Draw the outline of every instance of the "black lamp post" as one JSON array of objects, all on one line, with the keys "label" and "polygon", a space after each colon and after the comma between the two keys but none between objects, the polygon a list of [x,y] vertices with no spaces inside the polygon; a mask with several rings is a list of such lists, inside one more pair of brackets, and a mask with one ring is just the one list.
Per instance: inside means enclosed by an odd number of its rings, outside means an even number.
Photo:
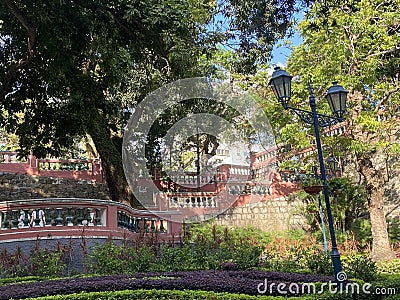
[{"label": "black lamp post", "polygon": [[319,127],[327,127],[341,122],[346,107],[347,91],[336,82],[328,89],[326,97],[334,116],[328,116],[316,113],[316,102],[311,83],[309,80],[309,104],[312,111],[308,111],[288,106],[291,95],[291,81],[292,77],[285,71],[276,66],[269,84],[272,88],[277,98],[281,103],[285,110],[289,110],[306,123],[314,126],[318,155],[320,167],[321,179],[323,183],[323,189],[326,206],[329,227],[332,246],[332,251],[331,255],[333,264],[335,279],[338,282],[342,282],[344,278],[343,276],[340,255],[337,247],[329,198],[329,194],[322,152],[322,148],[320,138]]}]

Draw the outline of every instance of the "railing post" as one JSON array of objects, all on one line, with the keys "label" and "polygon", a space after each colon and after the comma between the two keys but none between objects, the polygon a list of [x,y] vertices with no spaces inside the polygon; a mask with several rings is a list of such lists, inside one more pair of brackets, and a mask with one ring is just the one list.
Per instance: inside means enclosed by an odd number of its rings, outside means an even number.
[{"label": "railing post", "polygon": [[33,219],[34,227],[40,227],[39,223],[40,223],[39,215],[37,210],[33,210],[34,213],[31,214],[35,216],[31,216],[35,219]]},{"label": "railing post", "polygon": [[77,222],[78,224],[76,225],[80,226],[84,224],[82,223],[84,219],[83,214],[83,208],[79,207],[78,209],[77,207]]},{"label": "railing post", "polygon": [[125,211],[124,213],[123,224],[123,228],[128,229],[129,229],[129,217],[127,213]]},{"label": "railing post", "polygon": [[95,211],[95,215],[96,213],[95,218],[96,226],[100,226],[103,224],[101,224],[100,209],[96,208]]},{"label": "railing post", "polygon": [[8,212],[9,211],[5,211],[4,213],[3,211],[3,217],[4,215],[3,219],[2,226],[3,229],[8,229],[9,227]]},{"label": "railing post", "polygon": [[146,232],[147,232],[148,225],[147,224],[147,218],[143,218],[143,231]]},{"label": "railing post", "polygon": [[136,231],[138,234],[141,230],[141,226],[140,223],[141,219],[142,218],[138,217],[136,219]]},{"label": "railing post", "polygon": [[132,216],[129,216],[129,222],[128,229],[131,231],[135,230],[134,229],[134,221]]},{"label": "railing post", "polygon": [[30,154],[29,153],[27,160],[27,168],[28,174],[37,175],[39,174],[39,167],[37,158],[34,155]]},{"label": "railing post", "polygon": [[57,211],[56,226],[63,226],[62,208],[56,208]]},{"label": "railing post", "polygon": [[25,227],[29,227],[29,219],[28,217],[29,213],[29,209],[25,209],[24,212],[25,213],[23,222],[24,226]]},{"label": "railing post", "polygon": [[46,208],[44,209],[45,213],[44,215],[45,219],[45,224],[43,225],[48,226],[52,226],[52,221],[50,217],[51,213],[51,212],[50,208]]},{"label": "railing post", "polygon": [[12,225],[12,229],[18,229],[18,210],[12,210],[12,219],[11,223]]},{"label": "railing post", "polygon": [[117,212],[117,227],[121,227],[120,228],[122,227],[122,218],[121,216],[122,212],[118,211]]},{"label": "railing post", "polygon": [[73,207],[69,207],[68,209],[67,207],[67,217],[66,215],[67,226],[73,226],[73,217],[71,212],[72,208]]},{"label": "railing post", "polygon": [[163,224],[164,220],[165,219],[160,219],[159,222],[160,220],[160,224],[159,231],[162,233],[164,233],[165,229],[164,226],[164,222]]},{"label": "railing post", "polygon": [[88,208],[89,216],[90,220],[89,222],[89,226],[94,226],[95,218],[95,210],[92,208]]}]

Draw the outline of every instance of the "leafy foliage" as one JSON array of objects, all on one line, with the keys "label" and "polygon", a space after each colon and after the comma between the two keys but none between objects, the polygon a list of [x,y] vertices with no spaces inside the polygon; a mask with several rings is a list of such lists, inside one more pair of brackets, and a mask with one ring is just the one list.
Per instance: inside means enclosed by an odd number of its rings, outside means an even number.
[{"label": "leafy foliage", "polygon": [[394,244],[400,242],[400,221],[399,217],[395,217],[393,218],[389,218],[387,219],[388,229],[388,233],[392,243]]},{"label": "leafy foliage", "polygon": [[322,182],[319,177],[313,174],[306,174],[302,177],[301,178],[301,183],[303,187],[312,186],[322,186]]},{"label": "leafy foliage", "polygon": [[377,266],[375,262],[370,258],[363,254],[355,254],[351,255],[342,257],[343,267],[346,271],[348,278],[355,278],[360,279],[366,282],[372,281],[376,279],[377,273]]},{"label": "leafy foliage", "polygon": [[39,278],[54,278],[61,275],[66,266],[65,262],[63,260],[63,252],[58,249],[53,250],[41,247],[38,239],[35,244],[35,245],[31,250],[30,255],[23,253],[21,247],[17,247],[14,253],[8,252],[5,248],[0,254],[0,276],[7,278],[15,278],[21,276],[31,276],[26,279],[29,280]]},{"label": "leafy foliage", "polygon": [[388,261],[382,261],[377,264],[377,268],[379,273],[382,274],[400,274],[400,259],[394,259],[396,260]]},{"label": "leafy foliage", "polygon": [[45,248],[41,249],[37,249],[32,253],[30,257],[31,267],[31,275],[41,276],[47,278],[54,278],[60,276],[62,272],[66,266],[62,259],[61,260],[63,253],[60,251],[51,251]]},{"label": "leafy foliage", "polygon": [[[330,197],[331,210],[334,217],[335,232],[336,232],[340,241],[355,239],[361,243],[361,247],[367,247],[371,241],[371,232],[369,220],[368,221],[367,201],[364,187],[353,183],[348,177],[337,177],[327,181]],[[321,204],[325,213],[325,203],[314,196],[305,196],[303,192],[300,196],[306,205],[305,210],[301,212],[306,218],[311,226],[310,231],[316,234],[320,233],[322,228],[319,203]],[[327,220],[327,216],[324,213],[324,220]]]},{"label": "leafy foliage", "polygon": [[149,246],[145,244],[141,245],[129,245],[125,243],[118,246],[112,241],[99,245],[93,249],[88,259],[89,270],[96,274],[106,275],[137,272],[154,271],[209,270],[216,270],[229,268],[243,270],[254,268],[258,266],[261,253],[263,249],[262,245],[248,235],[245,237],[235,236],[226,229],[223,235],[216,234],[215,230],[213,235],[196,235],[193,239],[186,241],[180,245],[170,245],[166,244]]},{"label": "leafy foliage", "polygon": [[[295,1],[228,0],[216,1],[173,0],[169,1],[149,0],[133,1],[121,0],[61,1],[51,2],[39,0],[29,2],[8,0],[0,3],[0,111],[0,126],[19,137],[20,154],[24,156],[32,151],[37,157],[58,156],[63,153],[73,144],[75,139],[86,135],[90,136],[101,158],[112,200],[125,201],[137,206],[136,199],[130,194],[123,174],[121,156],[121,141],[123,130],[130,113],[145,96],[159,87],[176,79],[214,74],[215,64],[211,59],[221,44],[231,46],[237,58],[235,68],[244,72],[254,71],[258,62],[269,59],[273,43],[282,36],[290,25]],[[169,125],[153,126],[153,132],[160,136]],[[157,152],[158,144],[149,142],[150,153]]]}]

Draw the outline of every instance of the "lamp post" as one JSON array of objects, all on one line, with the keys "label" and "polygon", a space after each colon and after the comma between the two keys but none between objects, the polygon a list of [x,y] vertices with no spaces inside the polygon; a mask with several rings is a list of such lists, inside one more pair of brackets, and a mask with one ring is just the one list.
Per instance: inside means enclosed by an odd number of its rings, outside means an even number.
[{"label": "lamp post", "polygon": [[314,126],[320,169],[320,174],[323,185],[323,190],[325,201],[329,228],[332,246],[332,251],[331,256],[334,270],[335,280],[340,283],[344,280],[340,256],[337,246],[333,224],[333,220],[331,211],[327,181],[324,164],[320,136],[319,127],[327,127],[341,122],[345,111],[348,92],[336,82],[328,89],[326,97],[334,116],[328,116],[316,113],[316,102],[312,86],[310,80],[308,83],[309,87],[309,104],[312,111],[308,111],[288,106],[291,95],[291,81],[292,77],[285,71],[276,66],[269,84],[272,88],[275,95],[282,105],[285,110],[289,110],[292,114],[297,115],[300,119],[306,123]]}]

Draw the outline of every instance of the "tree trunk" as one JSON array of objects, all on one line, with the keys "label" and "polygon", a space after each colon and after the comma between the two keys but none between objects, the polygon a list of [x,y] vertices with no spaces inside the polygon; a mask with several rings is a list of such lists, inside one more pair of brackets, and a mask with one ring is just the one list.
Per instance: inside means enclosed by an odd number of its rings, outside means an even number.
[{"label": "tree trunk", "polygon": [[131,191],[124,174],[122,162],[122,158],[120,153],[112,141],[110,131],[106,123],[99,110],[93,107],[88,114],[91,114],[85,119],[88,134],[89,133],[100,156],[105,177],[106,182],[108,186],[111,198],[114,201],[121,202],[136,207],[140,207],[139,203]]},{"label": "tree trunk", "polygon": [[[384,201],[383,197],[385,187],[389,179],[387,169],[387,155],[381,151],[365,151],[356,154],[356,161],[358,172],[362,176],[365,185],[368,204],[368,209],[370,217],[372,237],[372,249],[371,258],[375,261],[395,258],[395,254],[391,249],[388,233],[384,209]],[[354,140],[362,141],[366,145],[376,145],[379,141],[379,137],[373,132],[364,131],[361,125],[356,121],[359,117],[363,109],[364,96],[360,92],[354,91],[350,96],[350,100],[353,104],[353,108],[351,112],[350,122],[349,126],[351,135]]]},{"label": "tree trunk", "polygon": [[359,164],[360,172],[364,177],[366,185],[366,190],[368,205],[368,209],[370,216],[372,236],[372,249],[371,258],[375,261],[379,261],[387,259],[393,259],[396,257],[394,252],[392,250],[390,245],[384,209],[384,202],[383,197],[384,193],[385,177],[382,173],[382,161],[378,158],[379,167],[376,163],[374,166],[372,159],[375,156],[381,156],[380,153],[371,153],[371,157],[359,159]]}]

